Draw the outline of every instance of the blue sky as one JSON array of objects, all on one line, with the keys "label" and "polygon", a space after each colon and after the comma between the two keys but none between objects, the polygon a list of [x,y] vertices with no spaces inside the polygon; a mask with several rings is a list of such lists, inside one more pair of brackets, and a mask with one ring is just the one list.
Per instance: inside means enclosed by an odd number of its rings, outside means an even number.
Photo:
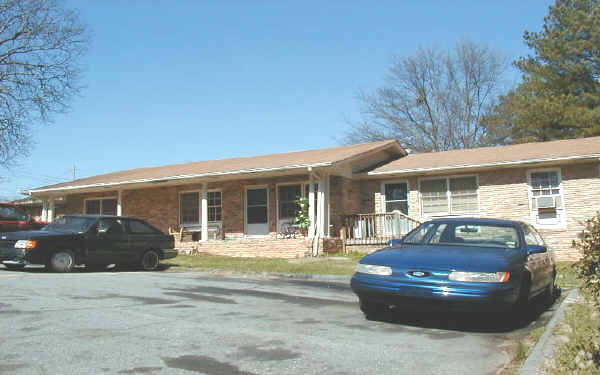
[{"label": "blue sky", "polygon": [[[184,0],[159,1],[67,0],[66,5],[79,11],[92,36],[90,49],[83,63],[85,70],[83,82],[86,86],[69,113],[56,116],[53,125],[34,127],[35,146],[30,156],[5,174],[0,186],[0,198],[18,198],[21,190],[70,180],[75,165],[77,178],[133,168],[337,146],[341,137],[348,127],[346,119],[360,119],[359,102],[355,99],[359,90],[373,90],[380,86],[394,56],[412,55],[419,46],[447,48],[464,38],[490,45],[512,60],[529,53],[522,40],[523,30],[540,30],[551,1],[411,0],[398,1]],[[511,71],[507,84],[518,82],[518,73]]]}]

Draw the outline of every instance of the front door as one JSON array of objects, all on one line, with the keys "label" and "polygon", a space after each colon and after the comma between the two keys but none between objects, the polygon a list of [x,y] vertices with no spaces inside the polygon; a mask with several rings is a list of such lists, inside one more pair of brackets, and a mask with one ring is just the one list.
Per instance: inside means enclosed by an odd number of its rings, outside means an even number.
[{"label": "front door", "polygon": [[246,191],[246,234],[250,236],[264,236],[269,234],[269,217],[268,213],[269,209],[268,198],[268,188],[248,188]]}]

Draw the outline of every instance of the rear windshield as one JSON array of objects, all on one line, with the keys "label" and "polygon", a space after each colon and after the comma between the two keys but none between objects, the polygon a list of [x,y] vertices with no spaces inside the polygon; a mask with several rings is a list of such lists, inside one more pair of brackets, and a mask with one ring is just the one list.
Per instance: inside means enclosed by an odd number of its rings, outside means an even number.
[{"label": "rear windshield", "polygon": [[52,223],[45,226],[40,230],[45,231],[51,231],[71,233],[81,233],[85,232],[95,223],[96,219],[87,217],[68,216],[64,216],[57,219]]},{"label": "rear windshield", "polygon": [[451,245],[481,247],[508,248],[512,249],[520,247],[518,233],[515,227],[491,224],[471,223],[435,222],[433,223],[425,223],[406,236],[403,243],[412,244],[435,245]]}]

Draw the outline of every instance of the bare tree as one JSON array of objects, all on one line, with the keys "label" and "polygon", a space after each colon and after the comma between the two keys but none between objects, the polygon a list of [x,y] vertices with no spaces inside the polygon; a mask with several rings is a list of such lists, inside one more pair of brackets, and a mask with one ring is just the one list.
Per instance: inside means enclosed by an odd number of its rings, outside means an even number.
[{"label": "bare tree", "polygon": [[346,143],[352,143],[397,138],[405,147],[421,152],[468,148],[489,144],[486,129],[481,123],[482,118],[493,107],[502,91],[501,86],[503,75],[508,65],[504,57],[486,46],[480,46],[470,41],[463,41],[458,43],[453,51],[437,51],[433,49],[419,49],[414,56],[395,59],[386,78],[385,85],[373,93],[360,92],[359,98],[362,108],[363,120],[357,123],[351,123],[345,139]]},{"label": "bare tree", "polygon": [[65,111],[70,101],[80,90],[79,80],[81,71],[78,63],[88,44],[85,28],[74,11],[63,8],[58,0],[0,0],[0,166],[8,166],[20,157],[27,155],[31,139],[31,124],[50,122],[52,114]]}]

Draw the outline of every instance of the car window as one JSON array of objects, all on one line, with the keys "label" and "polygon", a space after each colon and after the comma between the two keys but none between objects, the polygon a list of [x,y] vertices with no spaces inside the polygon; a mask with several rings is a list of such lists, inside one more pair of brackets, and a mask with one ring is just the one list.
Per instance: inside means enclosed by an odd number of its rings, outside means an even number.
[{"label": "car window", "polygon": [[138,220],[130,220],[129,223],[129,229],[132,234],[157,234],[158,232],[157,230],[148,224]]},{"label": "car window", "polygon": [[98,232],[104,233],[108,235],[120,235],[125,233],[123,222],[121,219],[111,218],[103,218],[98,221]]},{"label": "car window", "polygon": [[439,222],[437,223],[424,224],[406,236],[403,243],[412,244],[421,244],[462,246],[481,247],[491,247],[511,249],[518,248],[520,243],[517,231],[515,227],[508,225],[489,223],[470,222],[466,223],[460,222]]},{"label": "car window", "polygon": [[522,225],[523,231],[524,231],[525,243],[528,245],[543,245],[543,241],[540,241],[541,239],[537,233],[530,227],[527,225]]},{"label": "car window", "polygon": [[28,216],[20,211],[14,207],[10,206],[0,206],[0,220],[11,220],[26,221],[28,218]]}]

